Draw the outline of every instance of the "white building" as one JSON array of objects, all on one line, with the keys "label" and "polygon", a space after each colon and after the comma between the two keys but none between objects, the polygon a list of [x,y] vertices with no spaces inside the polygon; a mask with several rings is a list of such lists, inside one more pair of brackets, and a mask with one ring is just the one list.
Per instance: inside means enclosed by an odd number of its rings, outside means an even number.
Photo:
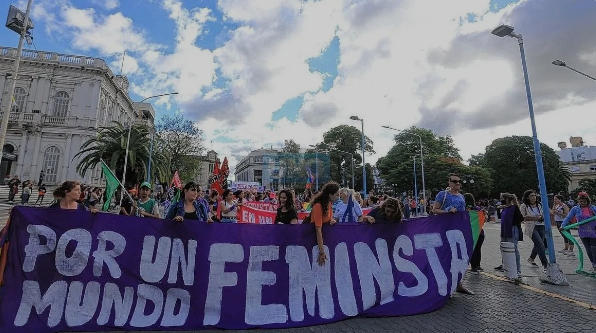
[{"label": "white building", "polygon": [[[84,142],[94,137],[100,127],[109,125],[113,121],[126,123],[134,118],[136,122],[143,122],[153,128],[155,112],[149,103],[133,103],[128,94],[128,81],[126,77],[114,75],[104,60],[83,56],[69,55],[40,51],[24,50],[15,92],[15,104],[12,109],[0,167],[0,176],[17,175],[23,180],[30,179],[36,182],[42,169],[46,172],[44,183],[49,185],[58,184],[66,180],[77,180],[87,184],[98,185],[102,184],[100,165],[94,170],[89,170],[84,178],[77,173],[75,168],[80,159],[74,157]],[[9,104],[12,70],[16,56],[16,48],[0,47],[0,86],[2,90],[0,104],[2,113],[6,111]]]},{"label": "white building", "polygon": [[206,155],[202,156],[196,156],[197,161],[200,165],[200,169],[195,177],[194,182],[200,185],[204,189],[209,189],[209,177],[213,174],[215,163],[217,159],[217,154],[214,150],[209,150]]},{"label": "white building", "polygon": [[278,189],[280,185],[280,166],[277,157],[280,150],[270,149],[258,149],[250,152],[248,156],[244,157],[237,165],[234,173],[236,181],[257,182],[269,189]]},{"label": "white building", "polygon": [[557,153],[562,162],[569,170],[571,174],[571,181],[567,189],[571,191],[579,187],[579,181],[583,179],[596,179],[596,146],[585,146],[582,137],[570,137],[571,148],[564,142],[559,142],[558,146],[560,149]]}]

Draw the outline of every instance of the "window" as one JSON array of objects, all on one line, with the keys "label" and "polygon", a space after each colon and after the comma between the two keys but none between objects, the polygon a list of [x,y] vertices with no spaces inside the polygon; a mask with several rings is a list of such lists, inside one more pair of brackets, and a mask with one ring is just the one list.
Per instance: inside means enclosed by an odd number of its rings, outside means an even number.
[{"label": "window", "polygon": [[67,113],[68,113],[69,95],[68,93],[64,91],[60,91],[55,95],[54,100],[54,116],[63,118],[66,117]]},{"label": "window", "polygon": [[16,87],[14,93],[14,101],[11,112],[19,112],[24,111],[25,101],[27,95],[25,90],[21,87]]},{"label": "window", "polygon": [[43,166],[45,169],[46,173],[44,178],[44,182],[48,184],[53,184],[57,183],[57,179],[59,164],[61,153],[60,148],[55,146],[51,146],[46,149],[44,156],[44,161]]}]

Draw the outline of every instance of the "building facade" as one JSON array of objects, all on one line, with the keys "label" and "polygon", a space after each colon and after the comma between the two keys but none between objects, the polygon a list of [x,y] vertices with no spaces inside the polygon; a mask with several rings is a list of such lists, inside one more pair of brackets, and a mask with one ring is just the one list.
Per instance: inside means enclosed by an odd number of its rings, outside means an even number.
[{"label": "building facade", "polygon": [[279,189],[280,185],[280,164],[277,158],[280,151],[275,149],[263,149],[265,148],[252,151],[237,164],[234,174],[236,181],[253,182],[257,182],[269,189]]},{"label": "building facade", "polygon": [[584,146],[583,138],[579,137],[570,138],[571,147],[569,148],[565,142],[559,142],[558,146],[560,149],[557,153],[561,161],[569,170],[571,174],[571,181],[567,190],[571,191],[579,187],[579,181],[583,179],[596,179],[596,146]]},{"label": "building facade", "polygon": [[209,189],[209,178],[213,173],[214,168],[217,158],[217,154],[214,150],[209,150],[206,155],[202,156],[196,156],[197,163],[199,163],[200,167],[199,171],[195,177],[194,182],[200,185],[204,189]]},{"label": "building facade", "polygon": [[[18,175],[22,180],[27,179],[37,181],[41,171],[45,171],[44,184],[55,185],[67,180],[75,180],[92,185],[103,185],[100,166],[87,172],[84,178],[75,171],[80,158],[75,156],[84,142],[96,136],[99,128],[116,121],[127,125],[132,121],[146,124],[154,128],[155,112],[150,103],[134,103],[130,98],[128,92],[128,81],[126,77],[114,75],[104,60],[82,56],[60,54],[51,52],[24,50],[17,79],[13,105],[10,111],[9,125],[5,141],[0,169],[2,176]],[[16,59],[16,48],[0,47],[0,87],[2,91],[0,102],[2,114],[8,111],[14,63]]]}]

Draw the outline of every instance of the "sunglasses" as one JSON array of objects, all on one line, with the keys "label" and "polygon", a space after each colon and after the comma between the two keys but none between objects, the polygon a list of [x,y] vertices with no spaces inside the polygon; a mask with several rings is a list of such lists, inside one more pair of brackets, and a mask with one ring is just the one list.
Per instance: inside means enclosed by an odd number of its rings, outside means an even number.
[{"label": "sunglasses", "polygon": [[458,180],[452,179],[449,181],[455,184],[457,184],[461,182],[461,180]]}]

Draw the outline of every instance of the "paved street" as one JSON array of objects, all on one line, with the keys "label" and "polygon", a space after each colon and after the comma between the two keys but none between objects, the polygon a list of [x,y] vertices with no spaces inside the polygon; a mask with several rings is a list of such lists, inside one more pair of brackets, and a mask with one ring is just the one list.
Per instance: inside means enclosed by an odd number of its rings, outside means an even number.
[{"label": "paved street", "polygon": [[[500,224],[489,223],[485,226],[486,238],[483,248],[483,258],[482,262],[485,272],[479,275],[466,274],[464,285],[476,292],[474,296],[455,295],[444,308],[436,312],[408,317],[368,318],[355,318],[327,325],[291,329],[269,330],[252,330],[244,332],[266,332],[270,333],[287,332],[387,332],[391,331],[408,332],[587,332],[593,332],[596,327],[594,320],[596,305],[596,279],[576,274],[578,257],[565,257],[558,254],[557,258],[571,286],[555,286],[540,283],[538,276],[539,269],[531,267],[526,261],[532,247],[531,240],[520,243],[522,262],[523,280],[528,285],[516,285],[505,280],[502,273],[494,271],[493,267],[500,265],[499,238]],[[563,238],[555,231],[554,239],[558,250],[562,248]],[[7,215],[7,210],[0,210],[0,217]],[[219,332],[217,329],[196,332]],[[584,264],[589,266],[588,258]]]}]

